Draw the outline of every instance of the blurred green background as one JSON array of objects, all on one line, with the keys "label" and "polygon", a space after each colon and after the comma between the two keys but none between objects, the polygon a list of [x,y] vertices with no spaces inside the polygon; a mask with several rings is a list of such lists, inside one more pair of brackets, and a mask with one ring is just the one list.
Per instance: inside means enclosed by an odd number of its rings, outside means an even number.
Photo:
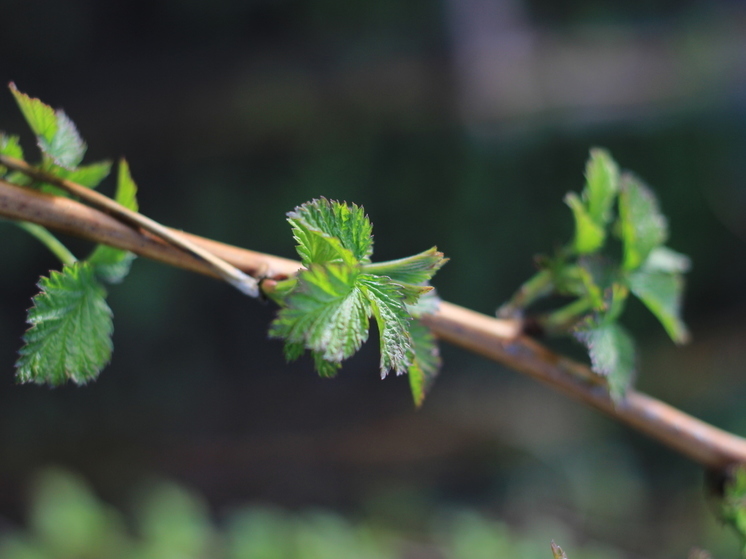
[{"label": "blurred green background", "polygon": [[[733,1],[648,2],[465,0],[357,3],[322,0],[109,1],[0,0],[0,80],[67,112],[89,144],[87,162],[126,155],[140,189],[140,210],[167,225],[257,250],[294,258],[293,242],[283,213],[320,194],[364,205],[374,224],[377,259],[397,258],[436,245],[452,259],[435,281],[443,299],[491,314],[532,271],[532,257],[570,239],[572,221],[562,196],[581,187],[588,148],[602,145],[655,189],[672,226],[670,246],[693,257],[684,313],[695,339],[687,348],[674,348],[653,318],[632,304],[625,318],[641,345],[639,388],[723,428],[746,434],[746,320],[746,5]],[[712,519],[700,467],[509,370],[446,346],[445,366],[422,410],[414,410],[405,378],[379,380],[376,343],[369,342],[334,381],[316,378],[308,361],[285,365],[280,342],[266,340],[274,308],[247,299],[217,282],[139,259],[125,284],[110,288],[116,328],[114,360],[94,385],[54,389],[14,384],[13,367],[34,285],[56,262],[34,240],[7,224],[0,224],[0,537],[30,527],[31,481],[38,469],[57,464],[83,477],[99,499],[137,519],[136,496],[155,476],[191,488],[218,527],[244,506],[273,506],[290,516],[321,508],[340,522],[378,523],[427,540],[444,511],[468,510],[475,525],[490,517],[547,549],[550,538],[569,538],[568,553],[601,541],[621,557],[684,557],[692,546],[705,546],[722,558],[736,555],[736,541]],[[24,135],[26,152],[33,152],[32,140],[9,93],[0,93],[0,129]],[[436,545],[403,556],[439,557]],[[84,255],[89,245],[72,240],[75,250]],[[580,356],[569,343],[559,349]]]}]

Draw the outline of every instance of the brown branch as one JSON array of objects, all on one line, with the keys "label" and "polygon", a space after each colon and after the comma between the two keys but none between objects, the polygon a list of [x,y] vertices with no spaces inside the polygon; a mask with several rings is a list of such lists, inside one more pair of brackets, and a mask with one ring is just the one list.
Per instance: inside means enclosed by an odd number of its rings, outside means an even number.
[{"label": "brown branch", "polygon": [[[710,468],[722,468],[735,463],[746,463],[746,440],[705,423],[651,397],[635,391],[629,391],[625,400],[615,405],[610,399],[605,388],[589,381],[595,378],[587,366],[552,352],[528,337],[519,334],[515,323],[490,317],[443,301],[437,313],[425,317],[424,321],[439,338],[517,370],[602,411],[614,418],[660,441],[673,449]],[[45,194],[0,181],[0,217],[33,222],[58,231],[131,251],[142,256],[185,269],[215,277],[216,273],[207,263],[176,248],[145,232],[131,228],[106,214],[69,199]],[[280,278],[295,273],[301,265],[295,261],[247,250],[172,230],[251,275],[263,273],[268,277]]]},{"label": "brown branch", "polygon": [[257,298],[260,294],[257,279],[247,275],[214,254],[193,243],[188,239],[173,232],[155,221],[118,203],[118,202],[91,189],[35,168],[22,160],[0,154],[0,164],[26,175],[37,181],[50,183],[79,198],[91,205],[132,225],[146,231],[167,242],[200,258],[211,266],[220,278],[225,280],[245,294]]}]

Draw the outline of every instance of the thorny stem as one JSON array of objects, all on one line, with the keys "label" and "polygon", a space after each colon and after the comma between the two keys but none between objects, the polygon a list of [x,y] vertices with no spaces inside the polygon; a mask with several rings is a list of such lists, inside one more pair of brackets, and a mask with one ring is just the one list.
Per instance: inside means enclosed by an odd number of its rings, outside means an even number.
[{"label": "thorny stem", "polygon": [[[423,321],[439,338],[476,353],[523,373],[601,411],[707,467],[718,470],[736,464],[746,464],[746,439],[719,429],[649,396],[633,390],[629,390],[623,401],[614,404],[603,385],[587,366],[555,353],[520,333],[520,326],[514,321],[496,319],[443,301],[435,313],[423,316]],[[31,222],[63,232],[130,251],[161,262],[215,277],[218,273],[205,262],[141,231],[129,227],[108,215],[70,199],[50,195],[17,186],[0,180],[0,217]],[[187,239],[249,273],[267,270],[266,277],[281,279],[296,273],[301,266],[298,262],[231,246],[185,233],[169,230],[176,236]]]},{"label": "thorny stem", "polygon": [[93,190],[68,180],[60,178],[32,167],[22,160],[6,156],[0,155],[0,162],[7,167],[20,172],[37,180],[52,184],[96,207],[119,218],[124,221],[139,227],[165,240],[171,244],[195,255],[204,260],[213,267],[220,277],[243,293],[255,298],[259,296],[258,280],[245,274],[233,266],[206,250],[181,237],[162,225],[147,217],[123,206],[112,199]]}]

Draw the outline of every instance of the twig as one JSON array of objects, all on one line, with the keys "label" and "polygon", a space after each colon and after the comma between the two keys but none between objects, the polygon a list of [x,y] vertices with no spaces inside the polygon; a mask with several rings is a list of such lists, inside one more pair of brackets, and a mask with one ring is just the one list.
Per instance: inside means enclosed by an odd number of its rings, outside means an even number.
[{"label": "twig", "polygon": [[[437,312],[423,319],[439,338],[524,373],[574,398],[601,410],[613,418],[646,434],[709,468],[719,469],[737,463],[746,463],[746,439],[721,430],[640,392],[630,390],[622,402],[615,404],[609,397],[605,388],[592,382],[596,377],[587,366],[552,352],[535,341],[520,334],[516,322],[493,318],[443,301]],[[70,199],[45,194],[0,181],[0,217],[31,222],[69,234],[121,248],[164,263],[215,277],[218,273],[205,262],[181,251],[146,233],[130,228],[108,215]],[[298,262],[235,247],[170,229],[172,235],[188,240],[250,274],[268,269],[267,277],[286,277],[296,272],[300,266]]]},{"label": "twig", "polygon": [[225,261],[144,215],[126,208],[114,200],[95,191],[73,182],[36,169],[21,160],[0,154],[0,163],[9,168],[20,172],[38,181],[50,183],[83,200],[91,205],[145,230],[165,240],[176,247],[189,252],[204,260],[213,267],[220,277],[245,294],[255,298],[259,296],[258,280],[245,274]]}]

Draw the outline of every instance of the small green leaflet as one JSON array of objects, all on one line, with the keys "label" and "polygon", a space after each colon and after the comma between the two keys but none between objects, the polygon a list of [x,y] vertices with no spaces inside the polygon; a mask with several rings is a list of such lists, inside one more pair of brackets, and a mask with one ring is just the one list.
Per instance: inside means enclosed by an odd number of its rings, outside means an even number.
[{"label": "small green leaflet", "polygon": [[379,332],[381,353],[380,368],[382,379],[392,369],[399,375],[405,373],[410,364],[410,355],[412,347],[409,329],[410,316],[405,305],[406,296],[402,291],[401,286],[392,281],[387,276],[378,276],[366,275],[361,277],[361,283],[372,308],[373,314],[376,320]]},{"label": "small green leaflet", "polygon": [[71,380],[78,384],[83,384],[96,378],[100,371],[109,361],[112,349],[111,335],[113,331],[111,311],[105,301],[106,292],[96,278],[93,264],[85,262],[77,262],[70,266],[64,266],[62,272],[52,271],[49,278],[42,278],[39,284],[41,292],[33,298],[33,304],[28,314],[28,322],[31,326],[24,336],[25,345],[20,351],[16,375],[20,382],[46,383],[55,386]]},{"label": "small green leaflet", "polygon": [[577,254],[590,254],[602,248],[606,239],[606,228],[611,219],[611,210],[619,188],[619,173],[617,165],[607,152],[598,148],[591,150],[591,154],[586,166],[586,183],[582,193],[582,198],[574,193],[568,193],[565,199],[566,204],[572,209],[575,221],[575,236],[573,242],[573,248]]},{"label": "small green leaflet", "polygon": [[89,188],[96,188],[110,173],[112,163],[109,161],[103,161],[86,165],[82,165],[70,170],[60,167],[55,168],[53,171],[56,176],[66,179]]},{"label": "small green leaflet", "polygon": [[664,272],[641,269],[629,275],[628,281],[630,289],[659,320],[673,341],[678,344],[686,343],[689,339],[689,334],[686,326],[680,316],[681,312],[681,301],[683,292],[684,282],[682,275]]},{"label": "small green leaflet", "polygon": [[565,203],[572,209],[575,222],[575,234],[573,242],[573,247],[576,253],[581,254],[587,254],[595,252],[603,246],[606,236],[606,232],[603,225],[596,222],[591,216],[586,206],[575,193],[568,193],[565,198]]},{"label": "small green leaflet", "polygon": [[14,135],[7,135],[3,133],[0,133],[0,154],[12,157],[19,159],[23,159],[23,151],[19,141],[19,137]]},{"label": "small green leaflet", "polygon": [[606,226],[611,220],[611,212],[619,187],[619,168],[608,152],[602,149],[595,148],[590,151],[590,157],[586,166],[586,184],[583,194],[583,198],[587,205],[590,218],[596,223]]},{"label": "small green leaflet", "polygon": [[634,176],[625,173],[621,180],[621,190],[619,196],[619,214],[620,228],[624,251],[623,267],[627,270],[634,270],[643,264],[652,250],[664,244],[668,236],[667,220],[659,210],[657,200],[654,194]]},{"label": "small green leaflet", "polygon": [[323,376],[333,376],[338,372],[341,362],[354,354],[369,337],[370,323],[373,318],[378,326],[381,351],[380,369],[382,378],[390,371],[413,374],[412,391],[416,402],[421,402],[427,388],[437,372],[438,358],[433,336],[417,330],[417,341],[412,336],[413,321],[412,314],[433,305],[419,305],[421,295],[431,292],[432,288],[426,284],[445,262],[443,255],[434,248],[409,258],[374,264],[369,261],[372,251],[372,227],[362,208],[320,198],[304,204],[288,214],[299,254],[305,267],[295,278],[278,283],[273,296],[282,307],[270,329],[270,337],[285,339],[285,355],[289,360],[296,359],[306,350],[311,351],[318,373]]},{"label": "small green leaflet", "polygon": [[[135,256],[130,252],[99,244],[86,260],[95,265],[96,272],[101,278],[110,283],[120,283],[128,273]],[[136,199],[137,187],[131,176],[128,164],[125,159],[121,159],[119,165],[115,200],[123,206],[133,211],[138,211],[138,204]]]},{"label": "small green leaflet", "polygon": [[51,143],[57,131],[57,118],[54,110],[49,106],[38,99],[29,96],[19,91],[16,87],[14,83],[10,83],[9,87],[25,119],[37,137],[42,139],[46,142]]},{"label": "small green leaflet", "polygon": [[61,110],[56,111],[38,99],[29,96],[21,92],[11,83],[10,88],[23,115],[37,138],[37,142],[42,152],[58,166],[69,169],[75,168],[82,160],[86,150],[86,146],[73,123]]},{"label": "small green leaflet", "polygon": [[292,224],[294,237],[298,243],[297,250],[303,265],[346,262],[348,264],[369,263],[373,248],[372,225],[361,207],[354,205],[348,205],[323,198],[319,198],[298,207],[288,214],[288,221]]},{"label": "small green leaflet", "polygon": [[576,332],[576,338],[587,347],[591,361],[593,371],[607,379],[608,386],[611,397],[616,401],[621,399],[632,382],[635,372],[635,353],[634,342],[626,330],[619,324],[613,322],[604,324],[588,326]]},{"label": "small green leaflet", "polygon": [[721,504],[721,514],[722,520],[731,525],[737,533],[741,541],[742,553],[746,557],[746,468],[742,465],[731,468],[729,478],[724,487],[724,493]]},{"label": "small green leaflet", "polygon": [[370,303],[358,285],[359,270],[342,264],[330,264],[326,266],[313,265],[307,270],[301,271],[298,277],[298,286],[286,299],[287,305],[280,310],[270,330],[270,337],[283,338],[291,344],[291,355],[297,355],[298,344],[317,353],[319,357],[329,362],[338,363],[354,354],[368,337],[368,323],[371,311]]},{"label": "small green leaflet", "polygon": [[441,360],[436,339],[432,332],[418,320],[414,319],[410,324],[410,331],[414,354],[408,373],[410,387],[416,406],[420,407],[423,403],[424,399],[436,376],[441,366]]}]

